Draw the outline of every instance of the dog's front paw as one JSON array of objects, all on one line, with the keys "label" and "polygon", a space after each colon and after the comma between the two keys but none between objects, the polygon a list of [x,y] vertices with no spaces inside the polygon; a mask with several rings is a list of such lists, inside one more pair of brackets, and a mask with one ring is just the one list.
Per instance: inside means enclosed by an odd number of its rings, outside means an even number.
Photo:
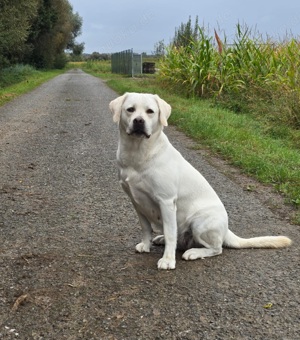
[{"label": "dog's front paw", "polygon": [[174,260],[162,258],[158,261],[157,267],[158,265],[158,269],[165,269],[163,270],[175,269],[176,265],[176,262],[174,258]]},{"label": "dog's front paw", "polygon": [[135,248],[137,250],[135,251],[141,253],[146,252],[150,252],[150,244],[146,244],[142,242],[138,244],[137,244]]}]

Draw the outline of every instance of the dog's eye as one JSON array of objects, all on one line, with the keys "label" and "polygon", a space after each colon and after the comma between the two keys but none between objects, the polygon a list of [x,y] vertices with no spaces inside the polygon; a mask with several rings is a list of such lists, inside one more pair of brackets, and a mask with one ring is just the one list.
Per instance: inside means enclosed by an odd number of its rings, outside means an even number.
[{"label": "dog's eye", "polygon": [[151,114],[155,112],[151,109],[149,109],[145,112],[148,114]]},{"label": "dog's eye", "polygon": [[129,107],[127,110],[128,112],[133,113],[135,110],[135,108],[133,107]]}]

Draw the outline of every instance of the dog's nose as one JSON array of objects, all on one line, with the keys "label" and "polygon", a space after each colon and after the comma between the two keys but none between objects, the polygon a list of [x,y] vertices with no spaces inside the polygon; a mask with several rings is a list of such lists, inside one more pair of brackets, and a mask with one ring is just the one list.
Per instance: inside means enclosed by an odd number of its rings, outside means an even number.
[{"label": "dog's nose", "polygon": [[140,127],[144,125],[145,121],[142,117],[138,117],[134,119],[133,122],[135,126],[139,126]]}]

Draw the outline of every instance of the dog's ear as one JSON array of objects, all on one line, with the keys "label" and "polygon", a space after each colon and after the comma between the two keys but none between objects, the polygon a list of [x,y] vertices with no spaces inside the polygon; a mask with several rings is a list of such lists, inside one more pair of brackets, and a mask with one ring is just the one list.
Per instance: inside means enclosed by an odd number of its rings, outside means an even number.
[{"label": "dog's ear", "polygon": [[110,102],[109,107],[109,108],[113,115],[113,121],[117,123],[120,121],[121,112],[122,108],[122,105],[127,95],[127,93],[125,93],[125,94],[117,98]]},{"label": "dog's ear", "polygon": [[171,107],[167,102],[162,99],[157,95],[154,95],[155,98],[158,104],[160,112],[160,121],[163,126],[167,126],[168,125],[167,121],[171,113]]}]

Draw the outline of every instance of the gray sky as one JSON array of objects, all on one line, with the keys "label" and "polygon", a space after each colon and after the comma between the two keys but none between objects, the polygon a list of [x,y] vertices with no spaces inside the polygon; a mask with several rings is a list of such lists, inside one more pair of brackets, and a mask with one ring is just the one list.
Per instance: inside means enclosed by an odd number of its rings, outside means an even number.
[{"label": "gray sky", "polygon": [[155,0],[113,0],[109,1],[101,0],[69,0],[75,12],[78,12],[83,19],[82,35],[76,41],[85,43],[85,53],[91,53],[95,51],[102,53],[115,52],[133,48],[135,52],[153,52],[155,43],[163,39],[167,45],[174,36],[175,30],[182,22],[186,23],[191,15],[193,23],[197,14],[199,18],[199,24],[209,26],[212,33],[215,27],[219,33],[225,32],[229,39],[234,37],[235,27],[238,22],[247,24],[250,28],[256,28],[262,35],[267,34],[277,39],[282,38],[288,33],[292,32],[294,36],[300,35],[300,0],[281,1],[277,0],[254,0],[250,1],[236,0]]}]

